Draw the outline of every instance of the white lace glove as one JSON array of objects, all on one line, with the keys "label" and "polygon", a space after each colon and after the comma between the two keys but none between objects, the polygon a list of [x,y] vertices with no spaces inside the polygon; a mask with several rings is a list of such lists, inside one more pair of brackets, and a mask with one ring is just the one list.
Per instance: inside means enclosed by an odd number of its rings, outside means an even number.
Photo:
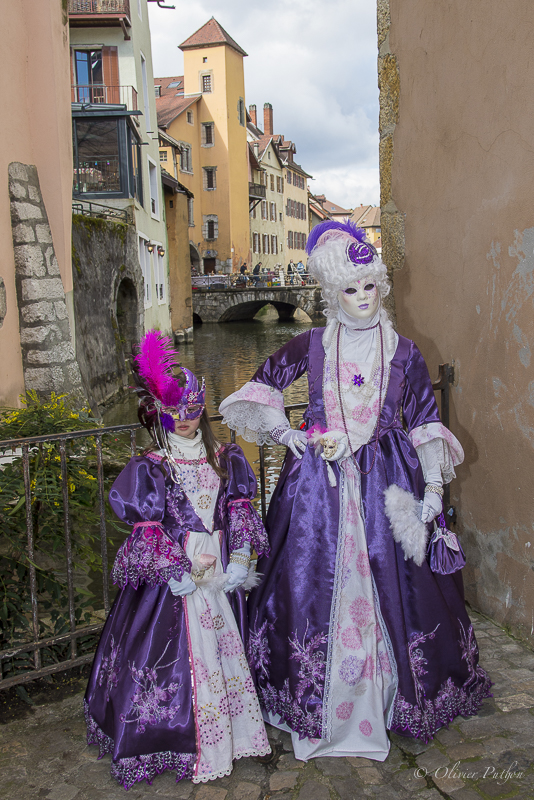
[{"label": "white lace glove", "polygon": [[286,445],[298,459],[302,459],[302,454],[306,449],[308,443],[306,435],[304,431],[288,428],[284,429],[279,426],[270,431],[270,436],[276,443]]},{"label": "white lace glove", "polygon": [[[422,522],[429,523],[433,521],[442,511],[442,498],[439,492],[428,491],[428,487],[425,493],[421,517]],[[425,480],[427,487],[434,486],[441,490],[443,481],[439,464],[437,462],[426,470]]]},{"label": "white lace glove", "polygon": [[230,559],[235,558],[235,561],[230,560],[225,573],[228,579],[224,587],[225,592],[233,591],[244,583],[248,575],[250,560],[250,544],[246,543],[243,547],[233,551],[230,555]]},{"label": "white lace glove", "polygon": [[168,582],[169,589],[174,596],[184,596],[192,593],[198,588],[189,573],[184,573],[180,581],[175,580],[174,578],[170,578]]},{"label": "white lace glove", "polygon": [[350,455],[350,450],[348,438],[346,434],[340,431],[326,431],[321,440],[323,444],[323,451],[320,456],[326,461],[338,461]]}]

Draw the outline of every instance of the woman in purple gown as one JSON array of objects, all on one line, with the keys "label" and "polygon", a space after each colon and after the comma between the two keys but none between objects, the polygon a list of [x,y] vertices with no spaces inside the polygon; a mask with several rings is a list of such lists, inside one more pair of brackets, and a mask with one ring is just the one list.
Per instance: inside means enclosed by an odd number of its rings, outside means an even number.
[{"label": "woman in purple gown", "polygon": [[116,480],[110,492],[110,504],[119,518],[134,528],[118,552],[112,575],[120,588],[102,633],[84,701],[89,743],[112,755],[111,773],[126,789],[165,770],[176,770],[178,780],[188,777],[198,784],[231,773],[233,758],[266,754],[270,750],[243,644],[247,633],[244,589],[255,584],[250,565],[251,545],[260,553],[268,552],[265,530],[251,503],[256,493],[256,479],[239,446],[219,444],[214,437],[204,408],[205,387],[185,368],[181,380],[173,376],[174,357],[168,340],[150,330],[142,341],[136,361],[141,420],[153,435],[157,450],[133,458]]},{"label": "woman in purple gown", "polygon": [[[491,684],[480,666],[473,629],[465,609],[461,574],[433,574],[426,558],[429,525],[441,510],[442,485],[454,478],[454,466],[463,460],[462,447],[441,423],[426,365],[414,342],[396,334],[381,301],[390,291],[385,266],[362,232],[350,223],[325,222],[313,229],[308,241],[308,270],[321,281],[328,325],[296,336],[260,367],[250,382],[220,404],[225,422],[248,441],[283,443],[289,448],[268,512],[267,525],[271,547],[270,557],[258,563],[265,580],[249,597],[249,661],[253,667],[265,720],[291,732],[296,756],[304,760],[321,755],[359,755],[383,761],[390,750],[387,730],[427,740],[457,715],[475,715]],[[292,430],[284,414],[283,390],[304,373],[308,375],[309,405],[305,415],[305,430]]]}]

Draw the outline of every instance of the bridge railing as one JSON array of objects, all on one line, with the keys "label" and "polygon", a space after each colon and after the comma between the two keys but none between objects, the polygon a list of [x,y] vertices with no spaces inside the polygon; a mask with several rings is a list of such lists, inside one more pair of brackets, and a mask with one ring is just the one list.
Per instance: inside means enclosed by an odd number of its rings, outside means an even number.
[{"label": "bridge railing", "polygon": [[270,271],[260,273],[256,275],[236,273],[229,274],[211,274],[199,276],[192,276],[191,281],[192,289],[197,290],[243,289],[250,288],[266,288],[290,286],[317,286],[318,284],[315,278],[308,273],[296,273],[291,275],[281,274],[277,272]]}]

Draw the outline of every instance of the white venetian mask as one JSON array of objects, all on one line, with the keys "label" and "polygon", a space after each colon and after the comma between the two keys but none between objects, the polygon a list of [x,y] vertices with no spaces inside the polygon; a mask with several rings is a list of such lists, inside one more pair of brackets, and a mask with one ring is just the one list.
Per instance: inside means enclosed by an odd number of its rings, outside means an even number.
[{"label": "white venetian mask", "polygon": [[352,282],[346,289],[339,292],[338,297],[341,308],[349,315],[354,318],[364,320],[372,318],[378,309],[380,301],[380,297],[376,282],[368,276],[360,280]]}]

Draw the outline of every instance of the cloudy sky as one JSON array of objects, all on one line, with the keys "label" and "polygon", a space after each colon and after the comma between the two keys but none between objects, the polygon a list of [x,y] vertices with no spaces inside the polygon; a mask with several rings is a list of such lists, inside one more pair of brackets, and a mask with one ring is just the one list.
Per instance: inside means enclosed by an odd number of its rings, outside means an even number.
[{"label": "cloudy sky", "polygon": [[273,106],[275,131],[294,141],[297,147],[296,161],[315,178],[310,184],[312,190],[345,207],[379,203],[378,150],[378,110],[376,22],[376,0],[204,0],[165,0],[176,6],[175,10],[159,9],[155,3],[149,3],[154,75],[161,77],[183,73],[183,56],[177,46],[213,16],[249,55],[244,61],[247,106],[256,104],[261,123],[263,104],[269,101]]}]

